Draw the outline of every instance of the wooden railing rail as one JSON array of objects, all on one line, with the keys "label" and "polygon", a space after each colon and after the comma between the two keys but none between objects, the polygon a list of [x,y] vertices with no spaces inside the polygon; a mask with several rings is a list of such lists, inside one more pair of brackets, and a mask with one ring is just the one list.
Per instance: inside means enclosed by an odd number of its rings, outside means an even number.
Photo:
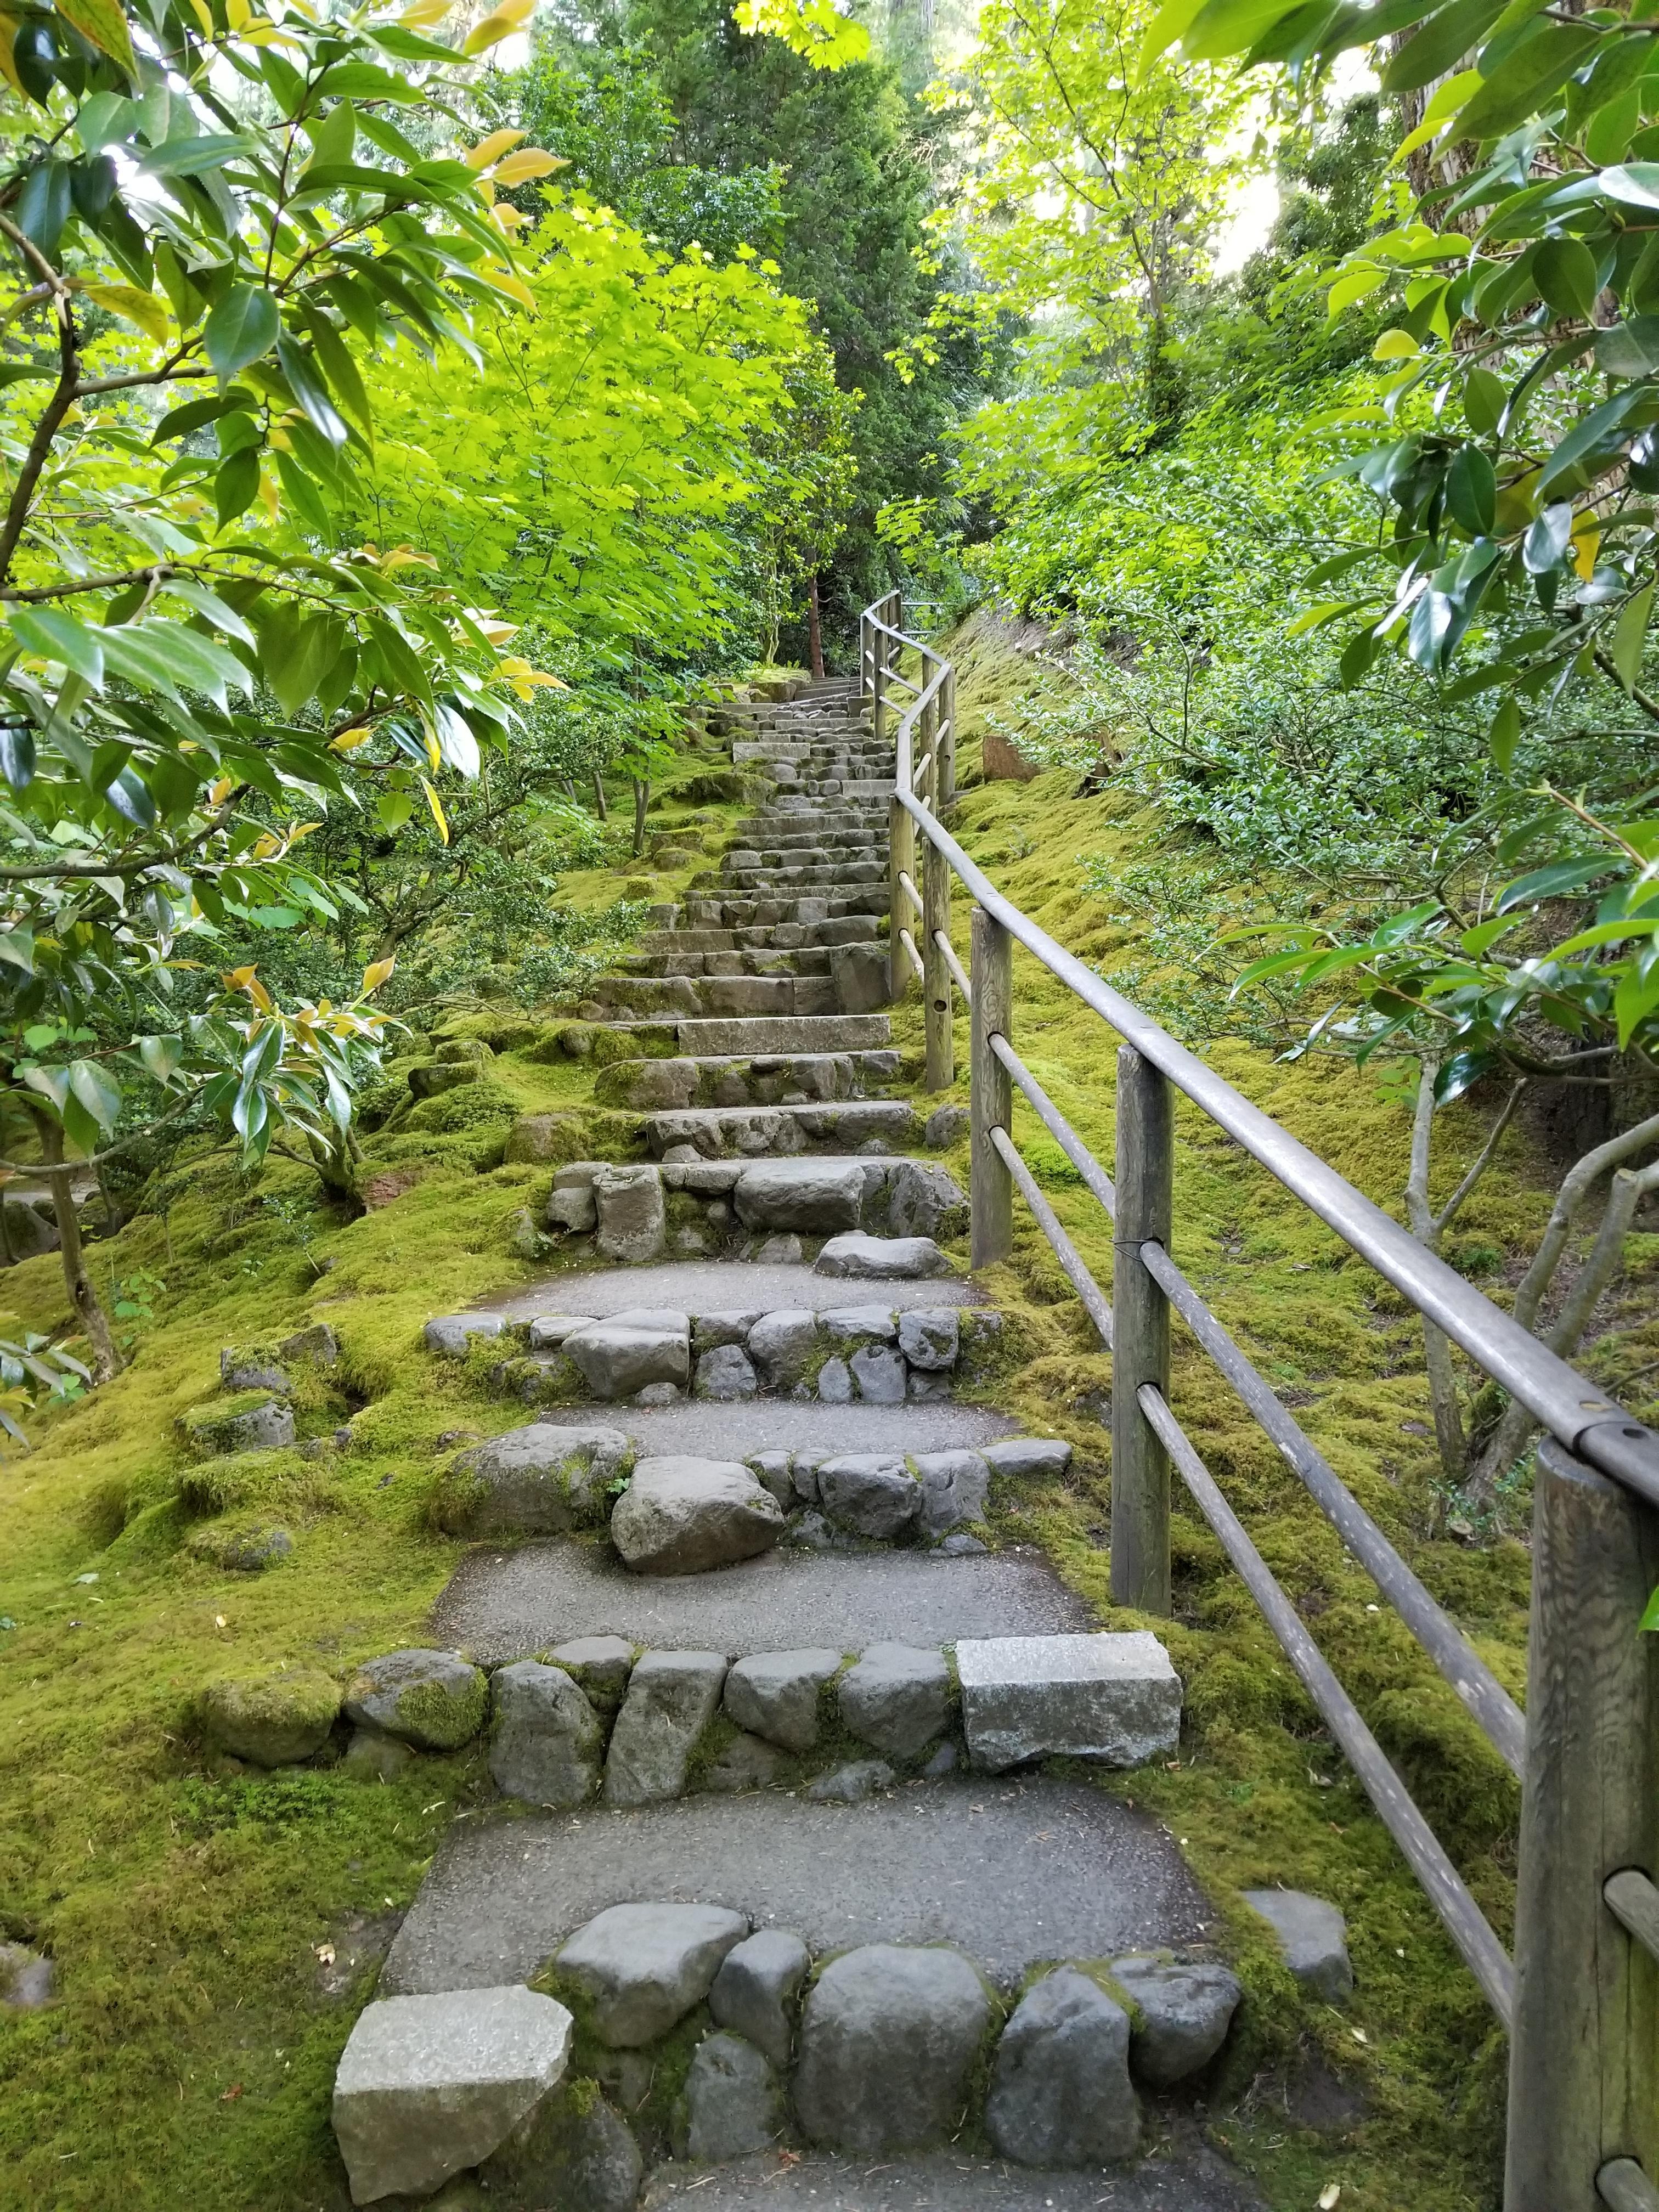
[{"label": "wooden railing rail", "polygon": [[[956,790],[956,672],[937,649],[905,633],[896,591],[865,610],[860,682],[877,738],[894,739],[896,781],[890,805],[890,986],[896,999],[915,974],[924,989],[927,1089],[954,1082],[953,992],[969,1016],[972,1264],[994,1265],[1010,1255],[1016,1191],[1042,1231],[1113,1359],[1111,1584],[1115,1601],[1155,1615],[1170,1611],[1170,1495],[1172,1467],[1218,1538],[1511,2039],[1504,2212],[1659,2212],[1659,1642],[1636,1626],[1659,1575],[1659,1435],[1631,1417],[999,893],[945,826]],[[1519,1709],[1171,1259],[1175,1097],[1177,1091],[1218,1125],[1532,1413],[1546,1434],[1537,1454],[1527,1714]],[[1172,1314],[1225,1378],[1522,1784],[1515,1958],[1510,1958],[1182,1428],[1170,1401]],[[1115,1176],[1109,1177],[1013,1048],[1012,951],[1018,942],[1118,1034]],[[1113,1292],[1109,1302],[1015,1146],[1011,1122],[1018,1088],[1113,1223]],[[972,896],[969,974],[951,942],[952,884]]]}]

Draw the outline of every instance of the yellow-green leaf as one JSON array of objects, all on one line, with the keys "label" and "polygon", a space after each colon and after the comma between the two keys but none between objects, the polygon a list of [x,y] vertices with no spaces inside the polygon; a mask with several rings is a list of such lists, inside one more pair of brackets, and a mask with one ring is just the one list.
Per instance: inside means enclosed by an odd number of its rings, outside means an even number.
[{"label": "yellow-green leaf", "polygon": [[87,298],[139,327],[159,345],[166,342],[170,318],[167,303],[156,295],[127,285],[88,282],[79,287]]},{"label": "yellow-green leaf", "polygon": [[1380,335],[1373,349],[1373,357],[1378,360],[1394,360],[1414,357],[1420,350],[1419,342],[1408,332],[1397,327],[1392,327]]},{"label": "yellow-green leaf", "polygon": [[1639,671],[1655,589],[1651,582],[1625,605],[1615,627],[1610,655],[1626,693],[1632,693]]},{"label": "yellow-green leaf", "polygon": [[56,0],[57,13],[84,38],[118,64],[132,79],[137,79],[137,68],[125,15],[117,0]]},{"label": "yellow-green leaf", "polygon": [[434,786],[426,777],[422,776],[421,781],[442,842],[447,847],[450,842],[450,830],[439,796]]}]

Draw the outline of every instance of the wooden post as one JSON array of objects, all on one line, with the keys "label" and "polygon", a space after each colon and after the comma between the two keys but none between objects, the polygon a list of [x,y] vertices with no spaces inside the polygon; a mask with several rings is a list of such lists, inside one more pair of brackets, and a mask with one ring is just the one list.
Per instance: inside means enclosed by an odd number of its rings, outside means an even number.
[{"label": "wooden post", "polygon": [[878,746],[884,742],[885,732],[885,682],[887,662],[887,641],[882,631],[872,629],[872,743]]},{"label": "wooden post", "polygon": [[896,1001],[905,996],[912,970],[900,938],[900,930],[910,927],[914,912],[900,881],[902,872],[909,873],[914,882],[914,825],[896,794],[889,800],[888,818],[890,901],[888,986],[890,999]]},{"label": "wooden post", "polygon": [[940,721],[944,734],[935,783],[934,810],[943,820],[945,811],[954,804],[956,786],[957,721],[956,695],[956,675],[954,665],[949,669],[940,692]]},{"label": "wooden post", "polygon": [[1172,1218],[1173,1121],[1171,1092],[1166,1078],[1132,1047],[1124,1044],[1117,1054],[1115,1170],[1116,1190],[1112,1300],[1114,1325],[1112,1403],[1111,1593],[1115,1604],[1165,1616],[1171,1607],[1170,1547],[1170,1463],[1165,1448],[1146,1420],[1136,1397],[1141,1385],[1151,1383],[1167,1399],[1170,1367],[1170,1316],[1167,1297],[1141,1261],[1139,1245],[1150,1240],[1168,1247]]},{"label": "wooden post", "polygon": [[989,1132],[998,1127],[1011,1133],[1012,1079],[989,1048],[988,1037],[996,1033],[1012,1040],[1012,939],[1003,925],[976,906],[971,918],[971,980],[973,994],[970,1078],[971,1167],[970,1170],[971,1263],[975,1270],[1007,1259],[1012,1243],[1012,1185],[1011,1175],[992,1143]]},{"label": "wooden post", "polygon": [[951,872],[943,855],[927,839],[922,857],[923,936],[926,1055],[925,1088],[931,1092],[948,1089],[954,1080],[953,981],[935,939],[936,933],[950,933]]},{"label": "wooden post", "polygon": [[1659,1966],[1607,1907],[1603,1885],[1625,1869],[1659,1874],[1659,1641],[1636,1626],[1659,1574],[1659,1515],[1547,1439],[1536,1455],[1526,1761],[1521,1819],[1504,2212],[1601,2212],[1595,2175],[1606,2163],[1631,2159],[1659,2181]]}]

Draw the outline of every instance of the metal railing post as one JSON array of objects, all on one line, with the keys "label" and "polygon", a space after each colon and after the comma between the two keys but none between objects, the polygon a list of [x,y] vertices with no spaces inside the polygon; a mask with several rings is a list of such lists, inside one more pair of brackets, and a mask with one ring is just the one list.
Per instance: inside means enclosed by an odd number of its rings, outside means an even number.
[{"label": "metal railing post", "polygon": [[1659,1640],[1637,1630],[1643,1608],[1659,1577],[1659,1514],[1547,1438],[1538,1449],[1535,1479],[1526,1753],[1516,1916],[1516,2000],[1510,2053],[1504,2212],[1596,2212],[1608,2197],[1596,2186],[1602,2168],[1632,2160],[1659,2180],[1659,1962],[1612,1911],[1603,1893],[1611,1877],[1633,1869],[1651,1878],[1659,1871]]},{"label": "metal railing post", "polygon": [[1148,1241],[1169,1246],[1172,1213],[1173,1129],[1172,1091],[1166,1078],[1131,1046],[1117,1053],[1115,1167],[1116,1210],[1114,1233],[1110,1583],[1115,1604],[1165,1616],[1171,1607],[1170,1528],[1170,1468],[1166,1449],[1146,1419],[1136,1394],[1149,1383],[1166,1400],[1169,1393],[1170,1328],[1168,1297],[1143,1265],[1139,1246]]},{"label": "metal railing post", "polygon": [[1012,1243],[1012,1180],[990,1136],[999,1127],[1011,1133],[1012,1079],[989,1045],[993,1034],[1010,1037],[1012,1026],[1012,939],[1006,929],[984,909],[975,907],[971,919],[971,979],[972,986],[970,1094],[971,1154],[970,1167],[971,1263],[975,1269],[1007,1259]]},{"label": "metal railing post", "polygon": [[[941,933],[948,941],[951,924],[951,871],[944,857],[929,839],[925,841],[922,864],[924,982],[926,1054],[925,1088],[931,1092],[948,1089],[954,1081],[954,1033],[951,976],[937,939]],[[933,779],[937,788],[937,762]]]}]

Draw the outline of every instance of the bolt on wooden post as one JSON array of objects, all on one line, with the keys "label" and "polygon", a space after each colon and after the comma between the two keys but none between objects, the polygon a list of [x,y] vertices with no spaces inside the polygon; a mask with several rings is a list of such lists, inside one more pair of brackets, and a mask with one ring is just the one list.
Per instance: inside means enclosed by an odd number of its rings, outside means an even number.
[{"label": "bolt on wooden post", "polygon": [[1110,1589],[1115,1604],[1164,1616],[1170,1613],[1170,1465],[1165,1448],[1148,1424],[1136,1398],[1140,1387],[1150,1382],[1167,1398],[1170,1370],[1170,1315],[1167,1297],[1141,1261],[1140,1246],[1149,1241],[1168,1247],[1172,1219],[1173,1101],[1168,1079],[1131,1046],[1123,1045],[1117,1054],[1115,1167],[1116,1212],[1114,1230]]},{"label": "bolt on wooden post", "polygon": [[975,1269],[1006,1260],[1012,1247],[1012,1183],[1009,1170],[992,1144],[990,1131],[999,1127],[1011,1133],[1012,1079],[989,1048],[990,1036],[1000,1034],[1012,1042],[1012,939],[1005,927],[977,906],[971,918],[971,981],[972,985],[970,1134],[971,1264]]},{"label": "bolt on wooden post", "polygon": [[1650,1593],[1659,1581],[1659,1514],[1549,1439],[1538,1450],[1535,1478],[1525,1773],[1520,1830],[1504,2212],[1601,2212],[1597,2173],[1620,2160],[1633,2160],[1659,2183],[1659,1963],[1614,1915],[1603,1894],[1611,1877],[1631,1871],[1659,1879],[1659,1639],[1637,1628]]}]

